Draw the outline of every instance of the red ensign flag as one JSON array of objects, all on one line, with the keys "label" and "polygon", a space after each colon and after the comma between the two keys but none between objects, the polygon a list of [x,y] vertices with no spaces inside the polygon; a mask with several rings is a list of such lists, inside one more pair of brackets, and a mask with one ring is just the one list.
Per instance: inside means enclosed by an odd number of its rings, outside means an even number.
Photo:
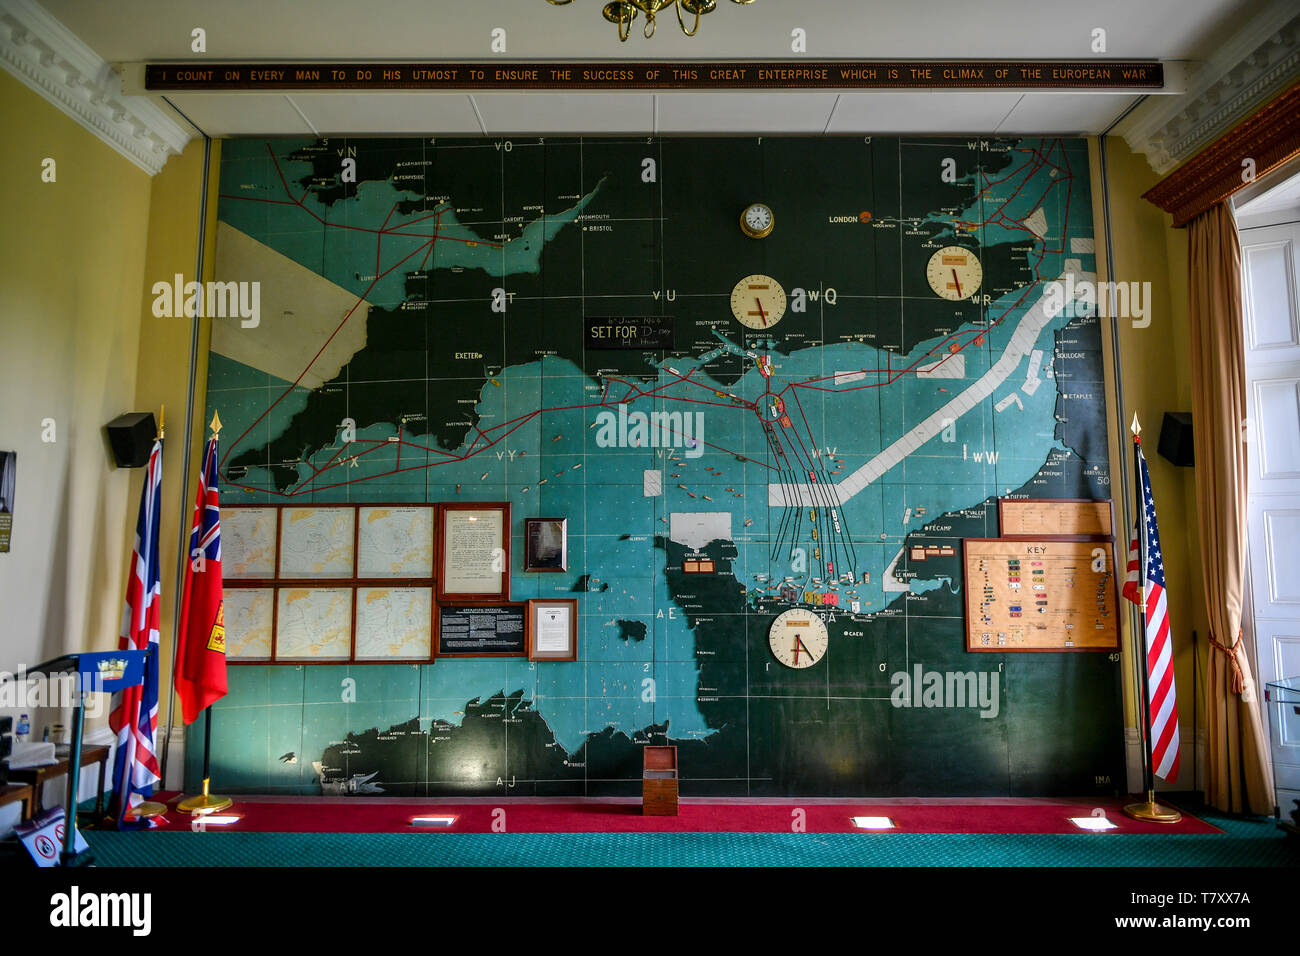
[{"label": "red ensign flag", "polygon": [[207,444],[195,508],[178,633],[175,674],[177,692],[181,700],[184,724],[191,724],[204,709],[227,694],[227,684],[217,474],[217,438],[214,433]]}]

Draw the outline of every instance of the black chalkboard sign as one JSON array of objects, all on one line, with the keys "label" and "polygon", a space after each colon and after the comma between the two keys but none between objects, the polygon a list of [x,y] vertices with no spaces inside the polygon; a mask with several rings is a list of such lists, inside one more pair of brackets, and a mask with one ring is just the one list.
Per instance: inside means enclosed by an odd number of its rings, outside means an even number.
[{"label": "black chalkboard sign", "polygon": [[525,603],[471,604],[439,604],[436,615],[435,657],[464,657],[527,656],[527,634],[525,626]]}]

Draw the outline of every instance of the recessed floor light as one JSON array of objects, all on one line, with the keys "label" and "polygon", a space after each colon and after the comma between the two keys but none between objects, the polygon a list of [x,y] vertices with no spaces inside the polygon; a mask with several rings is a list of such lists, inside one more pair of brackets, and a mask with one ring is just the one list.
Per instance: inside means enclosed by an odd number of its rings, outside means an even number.
[{"label": "recessed floor light", "polygon": [[1087,817],[1073,817],[1069,818],[1070,822],[1080,829],[1091,831],[1104,831],[1118,828],[1118,825],[1112,822],[1104,816],[1089,816]]},{"label": "recessed floor light", "polygon": [[855,816],[850,819],[856,828],[872,830],[884,830],[896,828],[896,825],[892,819],[888,817],[878,816]]},{"label": "recessed floor light", "polygon": [[420,815],[412,818],[410,821],[410,826],[445,828],[452,827],[458,818],[456,815]]}]

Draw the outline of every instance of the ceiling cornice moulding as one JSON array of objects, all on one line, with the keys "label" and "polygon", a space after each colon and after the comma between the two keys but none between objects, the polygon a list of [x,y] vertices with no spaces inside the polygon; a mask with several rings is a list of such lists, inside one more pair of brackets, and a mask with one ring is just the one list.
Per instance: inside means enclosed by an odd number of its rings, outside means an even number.
[{"label": "ceiling cornice moulding", "polygon": [[18,79],[122,155],[153,176],[160,171],[170,155],[179,154],[194,135],[146,97],[123,95],[117,71],[40,5],[30,0],[0,0],[0,64]]},{"label": "ceiling cornice moulding", "polygon": [[1280,0],[1225,42],[1209,60],[1189,67],[1185,96],[1148,99],[1116,129],[1133,151],[1143,153],[1154,171],[1164,175],[1186,161],[1249,114],[1300,79],[1300,15],[1295,12],[1294,0]]}]

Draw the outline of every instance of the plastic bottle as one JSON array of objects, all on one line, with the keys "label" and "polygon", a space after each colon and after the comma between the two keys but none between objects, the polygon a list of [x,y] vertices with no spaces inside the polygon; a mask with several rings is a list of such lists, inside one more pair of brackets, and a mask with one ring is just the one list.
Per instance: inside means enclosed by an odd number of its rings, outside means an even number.
[{"label": "plastic bottle", "polygon": [[15,738],[16,742],[28,742],[30,735],[30,719],[28,714],[22,713],[16,727]]}]

